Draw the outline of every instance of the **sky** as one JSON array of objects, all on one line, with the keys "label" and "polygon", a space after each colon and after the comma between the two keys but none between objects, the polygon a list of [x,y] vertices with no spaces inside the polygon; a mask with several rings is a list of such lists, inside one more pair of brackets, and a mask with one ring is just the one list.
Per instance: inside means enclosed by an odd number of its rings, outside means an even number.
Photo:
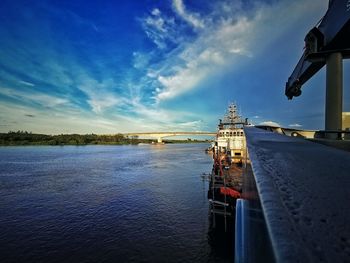
[{"label": "sky", "polygon": [[[127,132],[178,131],[215,131],[230,101],[236,103],[242,115],[255,124],[270,121],[276,122],[285,127],[294,127],[306,129],[324,129],[325,68],[319,72],[303,86],[303,95],[289,101],[284,94],[285,83],[302,54],[305,34],[317,23],[327,10],[328,0],[256,0],[173,0],[63,1],[34,1],[2,0],[0,10],[0,132],[24,130],[36,133],[56,134],[65,133],[86,133],[109,134]],[[350,111],[349,76],[350,63],[344,59],[344,111]]]}]

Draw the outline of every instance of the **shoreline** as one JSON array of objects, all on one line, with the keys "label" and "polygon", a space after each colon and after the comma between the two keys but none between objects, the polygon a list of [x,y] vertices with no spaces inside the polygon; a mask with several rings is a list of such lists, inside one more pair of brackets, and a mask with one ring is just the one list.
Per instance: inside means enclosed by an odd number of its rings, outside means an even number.
[{"label": "shoreline", "polygon": [[23,146],[55,146],[53,147],[59,146],[57,147],[64,146],[95,146],[93,145],[100,146],[125,146],[129,145],[138,146],[155,145],[174,144],[194,144],[207,143],[211,143],[207,141],[166,141],[163,143],[147,143],[143,142],[135,143],[99,143],[79,144],[53,144],[37,143],[33,143],[13,144],[0,144],[0,147],[4,147]]},{"label": "shoreline", "polygon": [[[57,135],[37,134],[25,131],[18,131],[16,132],[0,133],[0,146],[24,146],[28,145],[37,146],[42,145],[53,146],[74,145],[78,146],[91,145],[128,145],[149,144],[157,144],[156,139],[141,139],[136,136],[127,137],[122,134],[107,135],[87,134],[63,134]],[[163,140],[164,144],[181,143],[196,143],[209,142],[209,140],[201,140],[188,138],[187,140]]]}]

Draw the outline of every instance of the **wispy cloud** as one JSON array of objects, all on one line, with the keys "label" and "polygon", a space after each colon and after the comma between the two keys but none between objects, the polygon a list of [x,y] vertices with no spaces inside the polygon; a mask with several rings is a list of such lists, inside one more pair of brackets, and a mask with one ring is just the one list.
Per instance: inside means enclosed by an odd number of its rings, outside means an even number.
[{"label": "wispy cloud", "polygon": [[204,28],[204,23],[201,19],[198,13],[190,13],[187,11],[185,6],[182,0],[173,0],[173,4],[174,8],[176,11],[176,13],[186,21],[196,28]]},{"label": "wispy cloud", "polygon": [[87,101],[94,113],[101,113],[105,110],[112,107],[123,104],[123,98],[118,97],[116,93],[112,91],[117,85],[113,79],[104,79],[101,83],[95,79],[88,76],[89,75],[81,74],[77,80],[78,81],[77,85],[80,90],[87,96]]},{"label": "wispy cloud", "polygon": [[133,52],[133,64],[134,68],[139,69],[145,69],[149,63],[150,59],[150,55],[148,54],[143,53],[139,52]]},{"label": "wispy cloud", "polygon": [[152,10],[150,15],[140,20],[143,28],[147,36],[155,43],[158,48],[163,49],[167,48],[168,43],[177,43],[182,39],[177,38],[176,27],[174,18],[163,14],[161,12],[158,8]]},{"label": "wispy cloud", "polygon": [[86,101],[91,105],[92,109],[95,113],[102,113],[104,109],[112,107],[120,103],[120,99],[119,101],[115,96],[109,97],[97,97],[95,96],[90,99]]},{"label": "wispy cloud", "polygon": [[[323,8],[323,1],[292,1],[282,0],[268,4],[258,1],[250,4],[249,9],[244,9],[245,2],[226,0],[212,3],[205,8],[196,10],[185,0],[172,0],[158,5],[142,15],[134,19],[138,29],[146,34],[135,37],[137,44],[130,47],[133,39],[123,39],[124,31],[117,31],[111,26],[107,31],[107,23],[115,19],[101,18],[94,20],[76,10],[71,11],[48,4],[38,4],[18,10],[18,22],[16,27],[13,21],[8,20],[8,26],[0,25],[0,33],[5,36],[0,45],[0,75],[1,115],[8,120],[7,125],[12,125],[16,121],[25,123],[33,131],[41,125],[48,131],[53,132],[50,125],[64,133],[63,127],[72,132],[96,132],[105,130],[107,132],[151,130],[182,130],[203,130],[206,126],[201,109],[193,110],[191,102],[179,110],[174,108],[175,100],[202,88],[209,79],[214,79],[225,71],[240,68],[245,61],[250,61],[279,37],[300,17],[305,17],[309,11]],[[38,6],[46,11],[46,15],[32,16]],[[124,41],[128,43],[128,47],[120,45]],[[207,116],[214,113],[205,112]]]},{"label": "wispy cloud", "polygon": [[290,124],[287,126],[292,127],[298,128],[302,127],[302,125],[297,123],[293,123],[295,124]]},{"label": "wispy cloud", "polygon": [[208,69],[202,68],[201,69],[196,67],[197,68],[185,68],[178,71],[177,74],[166,77],[164,76],[159,76],[158,79],[159,83],[163,86],[163,89],[159,90],[155,100],[159,101],[173,98],[191,89],[197,85],[203,78],[208,72]]},{"label": "wispy cloud", "polygon": [[32,83],[26,81],[20,80],[19,79],[19,83],[22,84],[26,85],[27,86],[33,87],[36,86]]},{"label": "wispy cloud", "polygon": [[202,120],[193,120],[195,121],[191,121],[179,123],[177,124],[180,129],[180,130],[193,131],[207,131],[208,127],[206,126]]},{"label": "wispy cloud", "polygon": [[281,127],[280,124],[273,121],[265,121],[258,124],[259,125],[266,126],[277,127]]},{"label": "wispy cloud", "polygon": [[2,87],[0,89],[0,94],[11,98],[17,100],[19,100],[23,102],[28,102],[38,104],[44,107],[48,107],[50,108],[69,103],[69,100],[63,98],[36,92],[30,91],[26,92],[8,88]]},{"label": "wispy cloud", "polygon": [[[167,59],[160,65],[156,65],[153,69],[152,77],[156,77],[160,85],[156,91],[155,98],[157,102],[172,99],[192,89],[198,88],[203,81],[213,76],[220,71],[236,67],[244,61],[253,57],[281,35],[285,30],[292,26],[295,20],[295,14],[301,16],[306,14],[308,10],[323,8],[323,3],[316,3],[308,0],[305,4],[300,1],[295,1],[291,2],[283,1],[274,5],[259,3],[252,6],[251,10],[247,11],[242,9],[242,4],[236,4],[231,7],[222,4],[214,5],[214,8],[204,21],[198,14],[192,14],[187,11],[183,0],[174,0],[173,4],[175,12],[190,24],[196,28],[201,28],[196,37],[188,41],[183,42],[167,54]],[[159,20],[157,28],[158,36],[159,40],[171,36],[171,32],[165,32]],[[281,25],[277,29],[275,24]]]},{"label": "wispy cloud", "polygon": [[169,74],[165,71],[158,74],[158,80],[162,88],[157,91],[156,100],[160,101],[174,98],[183,93],[199,86],[202,81],[214,74],[233,60],[236,56],[251,56],[250,52],[247,47],[248,43],[241,38],[249,31],[252,25],[245,17],[237,22],[233,23],[226,22],[219,25],[211,25],[208,29],[203,31],[195,41],[185,44],[181,48],[179,52],[171,55],[180,57],[182,60],[182,64],[178,64],[175,68],[173,64],[168,65],[173,67],[174,73]]},{"label": "wispy cloud", "polygon": [[5,125],[2,130],[3,132],[21,129],[38,133],[56,134],[65,133],[96,133],[103,134],[110,133],[127,132],[130,130],[136,131],[140,127],[136,120],[120,117],[110,118],[86,112],[81,112],[67,109],[63,110],[57,107],[46,111],[29,106],[16,104],[8,102],[5,102],[0,105],[0,119],[4,119],[7,121],[1,121]]},{"label": "wispy cloud", "polygon": [[[127,106],[129,109],[136,117],[135,119],[143,120],[143,124],[147,123],[152,124],[153,128],[157,127],[158,130],[165,130],[169,129],[177,131],[183,129],[187,124],[187,128],[191,130],[203,130],[205,125],[202,121],[198,121],[199,115],[187,111],[175,110],[168,110],[157,107],[157,105],[150,105],[146,106],[137,98],[132,99],[134,100],[129,101]],[[190,127],[190,123],[194,124],[194,126]]]}]

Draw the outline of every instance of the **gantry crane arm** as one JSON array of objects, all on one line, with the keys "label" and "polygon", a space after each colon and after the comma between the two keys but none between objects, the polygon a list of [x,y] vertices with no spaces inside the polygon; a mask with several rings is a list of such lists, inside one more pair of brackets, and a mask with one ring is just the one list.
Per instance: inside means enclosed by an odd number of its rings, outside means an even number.
[{"label": "gantry crane arm", "polygon": [[341,52],[344,58],[348,58],[350,55],[350,0],[330,0],[328,10],[318,25],[309,31],[305,38],[305,47],[304,52],[286,84],[285,94],[290,99],[301,94],[301,86],[306,82],[324,66],[326,62],[326,56],[330,53],[337,52]]}]

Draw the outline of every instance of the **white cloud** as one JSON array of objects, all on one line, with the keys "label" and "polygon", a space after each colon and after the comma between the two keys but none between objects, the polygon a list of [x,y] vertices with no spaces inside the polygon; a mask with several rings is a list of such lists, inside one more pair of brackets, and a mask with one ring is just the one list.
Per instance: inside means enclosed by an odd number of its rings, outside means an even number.
[{"label": "white cloud", "polygon": [[[0,120],[1,118],[0,132],[5,132],[17,130],[24,130],[31,131],[35,133],[55,134],[68,133],[77,133],[84,134],[88,133],[105,134],[113,134],[121,132],[125,132],[145,130],[155,130],[160,127],[153,124],[138,119],[121,116],[109,117],[82,111],[77,111],[65,108],[63,109],[59,107],[51,108],[45,111],[31,107],[7,102],[2,102],[0,105]],[[28,113],[34,117],[28,118]]]},{"label": "white cloud", "polygon": [[147,17],[145,21],[147,25],[153,27],[159,31],[163,33],[167,32],[167,29],[163,26],[165,26],[165,22],[163,18],[159,17],[153,18],[155,17]]},{"label": "white cloud", "polygon": [[205,125],[202,120],[193,120],[195,121],[191,121],[179,123],[176,125],[181,128],[180,129],[180,130],[191,131],[205,131],[206,126]]},{"label": "white cloud", "polygon": [[117,96],[115,92],[111,91],[118,85],[111,79],[107,78],[100,82],[91,77],[83,72],[77,76],[78,87],[81,91],[85,93],[88,98],[87,101],[91,107],[93,111],[98,114],[103,113],[104,110],[111,108],[115,106],[123,104],[124,98]]},{"label": "white cloud", "polygon": [[167,42],[176,43],[181,40],[176,37],[176,33],[175,22],[173,18],[162,15],[159,9],[155,8],[151,13],[151,15],[144,18],[140,19],[142,26],[148,38],[152,40],[156,45],[160,49],[165,49],[167,46]]},{"label": "white cloud", "polygon": [[33,87],[36,86],[32,83],[26,81],[20,80],[19,79],[19,83],[22,84],[26,85],[27,86]]},{"label": "white cloud", "polygon": [[176,75],[168,76],[169,77],[159,76],[157,80],[161,83],[164,88],[160,90],[160,88],[155,100],[159,101],[173,98],[185,92],[186,91],[191,89],[199,83],[203,78],[208,71],[209,70],[204,68],[200,69],[196,67],[192,68],[186,68],[179,71]]},{"label": "white cloud", "polygon": [[297,127],[302,127],[302,125],[297,123],[293,123],[295,124],[291,124],[287,125],[290,127],[294,127],[299,128]]},{"label": "white cloud", "polygon": [[161,13],[159,9],[158,8],[154,8],[151,13],[151,14],[155,16],[159,16]]},{"label": "white cloud", "polygon": [[240,39],[249,28],[251,25],[244,19],[234,24],[224,24],[217,28],[208,30],[201,35],[196,41],[187,45],[182,52],[178,55],[185,63],[183,66],[178,66],[176,72],[165,76],[159,73],[158,80],[163,88],[157,93],[156,98],[157,101],[171,99],[185,92],[197,87],[205,78],[215,73],[223,67],[227,66],[230,61],[235,57],[240,56],[249,56],[250,54],[245,45],[239,43],[242,42]]},{"label": "white cloud", "polygon": [[129,102],[129,106],[132,112],[136,113],[139,116],[144,119],[146,119],[152,122],[161,123],[165,123],[174,121],[175,117],[175,116],[180,115],[173,112],[168,111],[151,106],[146,106],[141,102],[139,98],[135,98]]},{"label": "white cloud", "polygon": [[54,107],[65,104],[67,104],[70,102],[67,99],[46,94],[33,91],[21,91],[13,89],[1,87],[0,92],[0,94],[10,97],[17,100],[39,104],[42,106],[47,107]]},{"label": "white cloud", "polygon": [[145,69],[149,62],[150,56],[146,54],[139,52],[133,52],[133,64],[134,68],[139,69]]},{"label": "white cloud", "polygon": [[[28,127],[36,128],[41,127],[46,128],[42,132],[66,128],[73,132],[112,132],[149,130],[182,129],[191,129],[202,130],[205,124],[197,120],[203,117],[191,112],[182,112],[161,108],[167,104],[155,103],[175,98],[200,86],[206,79],[215,77],[215,73],[241,66],[242,62],[254,56],[278,38],[300,18],[304,17],[310,12],[319,12],[326,5],[320,1],[303,0],[275,2],[271,5],[263,4],[253,6],[248,12],[242,9],[242,1],[227,1],[213,2],[214,9],[208,14],[196,14],[180,0],[172,0],[175,19],[168,13],[155,8],[144,18],[139,20],[148,37],[160,48],[148,55],[141,52],[134,52],[131,63],[137,69],[147,68],[141,82],[130,70],[130,76],[119,78],[125,83],[118,82],[112,77],[116,70],[100,66],[93,55],[87,58],[95,62],[89,65],[84,65],[74,55],[74,50],[70,49],[71,43],[60,42],[61,49],[54,49],[57,45],[53,38],[45,39],[45,48],[38,51],[36,43],[29,43],[25,41],[15,42],[13,54],[5,51],[1,54],[3,60],[10,61],[14,69],[19,68],[28,73],[28,79],[34,83],[14,79],[23,86],[40,88],[49,80],[49,86],[57,96],[36,92],[25,92],[0,88],[0,93],[15,99],[39,104],[50,109],[46,112],[36,111],[34,107],[14,108],[14,103],[7,107],[6,114],[11,116],[11,106],[14,117],[7,117],[13,121],[31,121]],[[92,109],[86,109],[80,104],[84,98]],[[29,113],[36,117],[23,119],[19,116]],[[94,31],[100,30],[96,25],[87,23]],[[75,92],[79,94],[79,90],[87,96],[76,96]],[[13,82],[13,76],[6,76],[7,80]],[[149,94],[149,89],[153,89],[153,99]],[[192,35],[188,34],[187,26],[191,28]],[[32,63],[27,57],[36,57]],[[182,27],[186,27],[186,34],[183,34]],[[68,52],[60,53],[56,50],[63,50]]]},{"label": "white cloud", "polygon": [[257,125],[266,126],[277,127],[281,127],[280,124],[277,123],[272,121],[264,121],[266,122],[262,122]]},{"label": "white cloud", "polygon": [[[48,111],[36,110],[34,108],[23,106],[4,103],[0,105],[0,116],[6,116],[7,123],[6,127],[0,127],[2,132],[7,132],[11,130],[18,130],[18,129],[30,131],[36,133],[56,134],[65,133],[105,133],[109,131],[113,132],[113,126],[100,123],[91,116],[84,116],[81,114],[77,116],[70,112],[62,113],[53,109]],[[35,117],[31,118],[25,117],[29,111]]]},{"label": "white cloud", "polygon": [[[253,57],[264,49],[277,39],[287,30],[295,24],[296,19],[308,15],[310,9],[311,10],[320,12],[324,8],[324,4],[316,1],[296,1],[290,2],[286,1],[282,1],[274,5],[262,4],[264,3],[256,4],[248,13],[240,9],[242,5],[235,5],[231,8],[223,8],[223,5],[219,5],[208,17],[215,14],[217,16],[221,11],[221,16],[215,20],[210,19],[206,19],[205,27],[199,31],[197,37],[193,40],[183,43],[170,53],[165,61],[160,65],[156,65],[160,69],[151,71],[157,73],[157,78],[161,86],[155,93],[155,98],[157,102],[174,98],[192,89],[199,87],[200,83],[207,78],[212,77],[217,73],[240,66],[242,62]],[[193,17],[192,24],[198,26],[204,24],[203,20],[199,20],[199,16],[190,16],[181,0],[174,0],[173,2],[176,12],[189,22]]]},{"label": "white cloud", "polygon": [[168,110],[160,108],[156,105],[151,105],[147,106],[142,103],[139,98],[136,97],[132,100],[128,101],[126,106],[134,116],[136,117],[132,118],[132,122],[138,121],[139,125],[139,130],[156,131],[154,130],[162,131],[173,130],[171,131],[198,130],[203,130],[204,127],[206,127],[204,121],[198,120],[199,116],[194,113],[186,111],[176,110]]},{"label": "white cloud", "polygon": [[180,16],[186,21],[196,28],[204,28],[204,23],[200,18],[198,14],[192,13],[187,12],[182,0],[173,0],[173,5],[178,15]]},{"label": "white cloud", "polygon": [[120,100],[113,96],[109,97],[98,97],[100,98],[93,97],[91,98],[87,101],[90,105],[95,113],[102,113],[104,109],[112,107],[116,105],[120,102]]}]

